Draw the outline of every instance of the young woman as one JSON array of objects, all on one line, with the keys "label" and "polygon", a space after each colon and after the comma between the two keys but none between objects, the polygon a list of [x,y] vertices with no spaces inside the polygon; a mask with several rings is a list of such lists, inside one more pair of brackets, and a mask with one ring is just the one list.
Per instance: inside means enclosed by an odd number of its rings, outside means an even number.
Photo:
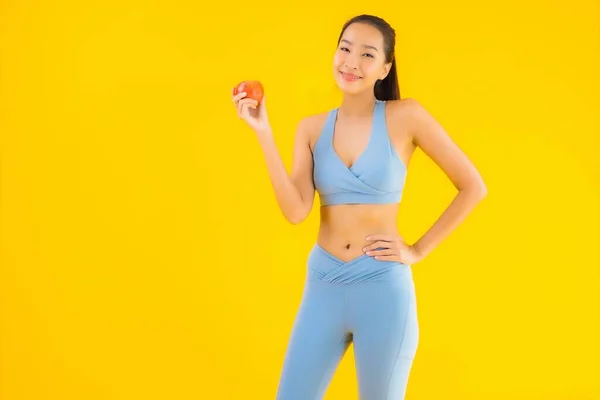
[{"label": "young woman", "polygon": [[[339,108],[304,118],[299,122],[295,138],[292,171],[288,174],[275,145],[264,101],[259,104],[244,93],[232,97],[239,115],[254,131],[263,151],[276,198],[283,214],[290,223],[297,224],[304,220],[311,211],[316,190],[320,199],[320,226],[316,243],[309,255],[303,296],[290,337],[277,394],[277,400],[313,400],[322,398],[337,367],[349,345],[353,343],[360,396],[362,400],[404,399],[410,370],[417,348],[419,333],[415,293],[411,266],[423,259],[453,231],[486,195],[486,187],[476,168],[436,121],[418,102],[412,99],[400,99],[394,53],[395,32],[381,17],[361,15],[346,22],[341,32],[333,60],[334,79],[343,94],[343,101]],[[443,170],[458,190],[456,197],[432,227],[415,244],[407,245],[397,232],[397,214],[410,158],[418,145]]]}]

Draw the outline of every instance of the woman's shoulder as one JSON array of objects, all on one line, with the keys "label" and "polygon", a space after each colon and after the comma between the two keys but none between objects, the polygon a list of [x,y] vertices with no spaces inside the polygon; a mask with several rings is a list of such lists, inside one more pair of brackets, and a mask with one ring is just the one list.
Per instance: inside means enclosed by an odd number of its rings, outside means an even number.
[{"label": "woman's shoulder", "polygon": [[405,98],[397,100],[389,100],[385,102],[388,104],[388,109],[394,113],[400,113],[404,114],[411,113],[417,113],[421,112],[425,109],[418,100],[414,98]]},{"label": "woman's shoulder", "polygon": [[311,127],[315,128],[323,124],[329,115],[331,111],[327,110],[328,111],[323,111],[311,114],[306,115],[301,118],[299,123],[307,127]]},{"label": "woman's shoulder", "polygon": [[330,114],[331,110],[305,115],[299,121],[296,130],[297,141],[305,144],[313,151],[321,135],[327,119]]},{"label": "woman's shoulder", "polygon": [[394,122],[400,123],[405,126],[408,127],[421,124],[425,121],[428,121],[432,119],[431,115],[421,102],[414,98],[405,98],[398,100],[391,100],[387,101],[388,105],[386,112],[387,117]]},{"label": "woman's shoulder", "polygon": [[317,138],[320,134],[331,111],[324,111],[306,115],[301,118],[298,124],[299,131],[301,131],[312,141]]}]

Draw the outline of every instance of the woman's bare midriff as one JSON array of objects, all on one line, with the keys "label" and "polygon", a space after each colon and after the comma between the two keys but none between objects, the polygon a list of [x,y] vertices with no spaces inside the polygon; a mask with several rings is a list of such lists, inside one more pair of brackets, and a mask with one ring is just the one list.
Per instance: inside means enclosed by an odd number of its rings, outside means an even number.
[{"label": "woman's bare midriff", "polygon": [[320,226],[317,239],[318,245],[336,257],[346,262],[364,254],[362,249],[369,243],[365,238],[372,234],[389,234],[394,235],[398,233],[397,226],[398,204],[351,204],[345,205],[322,206],[320,210]]}]

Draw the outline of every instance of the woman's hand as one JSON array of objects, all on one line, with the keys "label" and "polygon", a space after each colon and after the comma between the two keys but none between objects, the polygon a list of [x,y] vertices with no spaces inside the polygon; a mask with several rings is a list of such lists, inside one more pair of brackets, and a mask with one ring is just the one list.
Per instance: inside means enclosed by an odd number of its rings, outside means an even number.
[{"label": "woman's hand", "polygon": [[236,95],[233,95],[234,91],[232,88],[232,100],[237,110],[238,117],[243,120],[258,134],[271,134],[271,128],[268,119],[265,102],[265,97],[264,95],[260,105],[256,100],[246,97],[247,93],[245,92],[241,92]]},{"label": "woman's hand", "polygon": [[417,250],[414,246],[407,245],[404,240],[400,235],[374,234],[366,237],[366,241],[373,242],[363,248],[363,251],[366,255],[371,256],[378,260],[387,261],[396,261],[407,265],[411,265],[416,263],[423,259],[422,255]]}]

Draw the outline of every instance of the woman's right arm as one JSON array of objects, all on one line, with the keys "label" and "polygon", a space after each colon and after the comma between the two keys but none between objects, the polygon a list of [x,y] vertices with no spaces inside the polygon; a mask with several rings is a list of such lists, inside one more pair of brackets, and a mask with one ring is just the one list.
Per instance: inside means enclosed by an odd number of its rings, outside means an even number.
[{"label": "woman's right arm", "polygon": [[291,175],[287,171],[275,143],[273,134],[264,132],[257,135],[264,157],[274,192],[281,211],[285,218],[292,224],[297,224],[301,222],[309,215],[314,203],[315,190],[312,177],[313,165],[312,153],[309,146],[310,128],[310,120],[306,118],[299,122],[295,134]]},{"label": "woman's right arm", "polygon": [[245,92],[233,96],[233,101],[237,109],[239,118],[244,120],[255,132],[264,156],[270,180],[280,209],[286,220],[293,224],[297,224],[303,221],[309,214],[313,206],[315,190],[312,177],[313,169],[312,152],[309,145],[314,118],[308,117],[301,120],[298,124],[294,140],[293,161],[291,174],[288,173],[276,145],[266,111],[265,99],[259,104],[254,100],[246,97]]}]

